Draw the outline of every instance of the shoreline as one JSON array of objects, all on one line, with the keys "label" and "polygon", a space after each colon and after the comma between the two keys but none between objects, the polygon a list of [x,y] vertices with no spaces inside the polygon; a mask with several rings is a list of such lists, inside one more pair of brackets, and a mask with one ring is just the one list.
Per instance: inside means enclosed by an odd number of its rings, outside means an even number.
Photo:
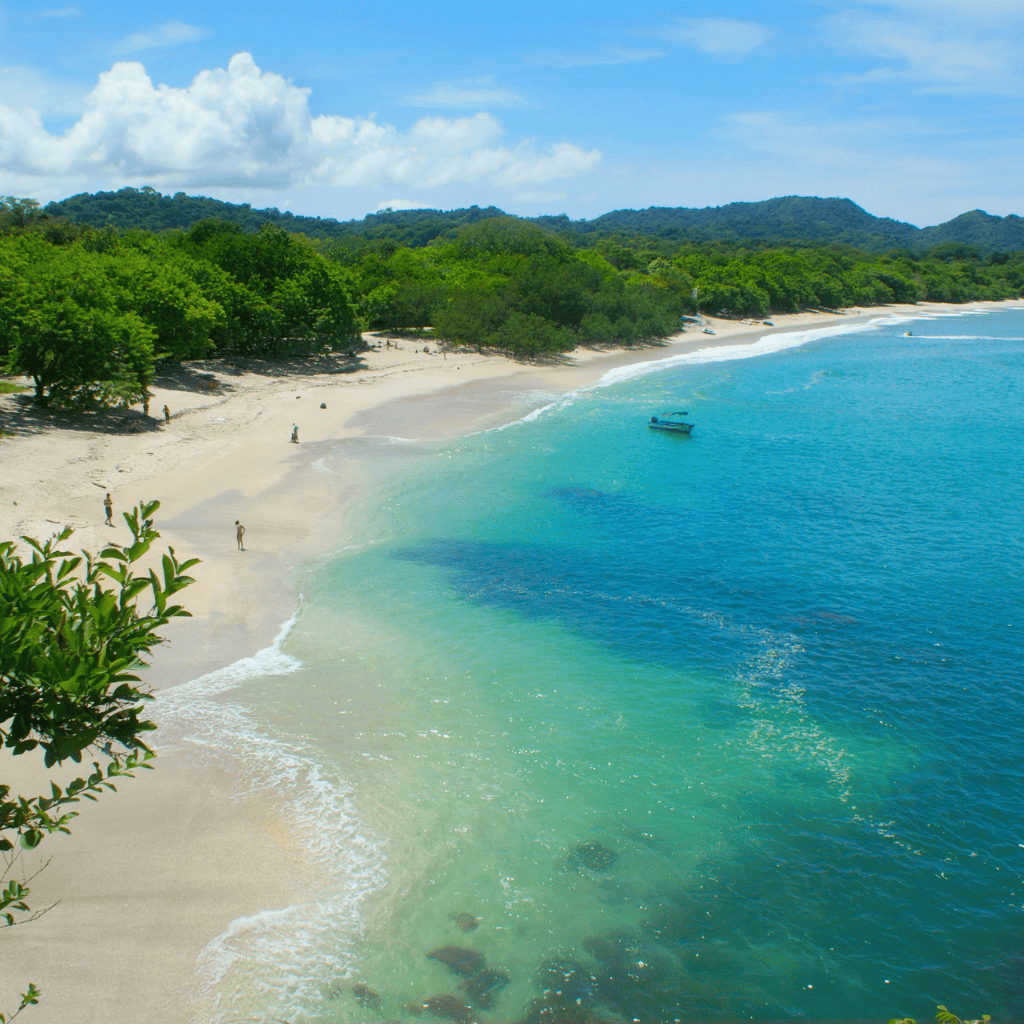
[{"label": "shoreline", "polygon": [[[875,307],[835,313],[795,314],[774,318],[775,327],[711,319],[714,338],[693,329],[655,347],[572,353],[572,361],[551,365],[523,364],[499,355],[410,353],[411,342],[365,354],[366,369],[350,374],[261,373],[202,367],[219,384],[186,390],[169,377],[154,389],[153,406],[172,405],[171,423],[143,433],[106,434],[75,424],[3,438],[0,454],[5,470],[0,489],[0,535],[44,537],[67,522],[77,528],[70,545],[96,550],[110,536],[125,539],[102,526],[101,497],[110,489],[118,512],[144,496],[162,499],[156,527],[181,556],[204,559],[182,601],[196,618],[173,622],[146,678],[158,689],[175,686],[265,649],[296,607],[295,573],[302,564],[332,547],[344,508],[364,484],[354,457],[352,479],[338,482],[315,470],[318,454],[333,441],[368,438],[440,439],[507,425],[575,390],[598,384],[608,373],[782,334],[867,324],[872,318],[1024,307],[1018,302]],[[200,949],[240,918],[302,901],[316,882],[300,850],[283,835],[281,808],[240,796],[229,774],[198,767],[175,751],[159,758],[157,772],[86,809],[72,836],[49,838],[41,851],[54,862],[34,887],[37,905],[64,900],[41,920],[10,935],[1,996],[33,980],[44,993],[33,1020],[192,1020],[186,997]],[[9,761],[14,783],[33,784],[43,773]],[[248,527],[246,555],[236,552],[232,526],[237,517]],[[287,442],[296,407],[304,409],[298,447]],[[4,427],[15,400],[3,395]]]}]

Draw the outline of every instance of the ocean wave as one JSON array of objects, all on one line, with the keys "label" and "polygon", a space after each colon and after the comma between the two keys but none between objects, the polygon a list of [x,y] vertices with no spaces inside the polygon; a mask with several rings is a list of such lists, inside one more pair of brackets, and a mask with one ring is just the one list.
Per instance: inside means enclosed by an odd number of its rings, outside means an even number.
[{"label": "ocean wave", "polygon": [[266,647],[249,657],[243,658],[223,668],[199,677],[187,683],[160,692],[158,710],[160,714],[183,714],[196,699],[222,693],[234,688],[247,679],[266,676],[290,674],[302,668],[302,662],[280,650],[298,620],[300,608],[293,615],[283,624],[270,646]]},{"label": "ocean wave", "polygon": [[235,778],[235,799],[257,799],[280,814],[282,828],[287,829],[318,871],[317,900],[238,918],[201,950],[197,960],[197,982],[191,998],[194,1019],[218,1021],[257,1013],[298,1021],[315,1017],[325,992],[351,969],[354,942],[361,928],[360,908],[366,897],[386,881],[383,850],[359,819],[350,788],[330,774],[305,745],[280,739],[261,731],[250,709],[222,697],[248,679],[295,674],[303,663],[280,650],[300,615],[298,611],[284,624],[272,644],[256,654],[160,694],[154,716],[159,724],[163,750],[185,750],[194,764],[225,766]]},{"label": "ocean wave", "polygon": [[771,354],[802,345],[821,338],[875,331],[888,322],[886,318],[876,318],[866,323],[837,325],[800,331],[775,333],[763,336],[753,343],[714,346],[646,362],[635,363],[613,369],[604,374],[594,387],[605,387],[661,370],[683,365],[737,360]]}]

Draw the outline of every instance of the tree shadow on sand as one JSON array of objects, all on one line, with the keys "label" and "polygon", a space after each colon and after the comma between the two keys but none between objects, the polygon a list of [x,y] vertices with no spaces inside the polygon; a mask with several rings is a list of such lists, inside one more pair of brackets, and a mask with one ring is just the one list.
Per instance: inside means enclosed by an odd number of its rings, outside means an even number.
[{"label": "tree shadow on sand", "polygon": [[109,408],[90,411],[66,410],[43,407],[35,403],[31,394],[25,393],[9,396],[0,409],[0,433],[10,436],[31,436],[55,428],[81,431],[100,434],[146,434],[155,432],[159,427],[159,421],[137,409]]},{"label": "tree shadow on sand", "polygon": [[286,357],[278,360],[238,357],[196,361],[163,367],[152,383],[154,387],[198,393],[216,392],[223,393],[234,390],[230,379],[252,374],[272,378],[333,375],[353,373],[366,368],[365,360],[361,356],[344,353],[333,353],[320,355]]}]

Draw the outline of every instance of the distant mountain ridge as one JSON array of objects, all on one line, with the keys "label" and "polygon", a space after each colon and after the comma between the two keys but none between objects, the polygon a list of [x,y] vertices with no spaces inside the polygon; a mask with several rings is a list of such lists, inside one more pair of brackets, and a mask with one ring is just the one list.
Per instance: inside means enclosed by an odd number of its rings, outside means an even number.
[{"label": "distant mountain ridge", "polygon": [[[727,241],[799,245],[847,244],[873,253],[905,248],[918,254],[943,244],[966,244],[984,255],[997,251],[1024,251],[1024,218],[1014,215],[999,217],[974,209],[940,225],[923,228],[888,218],[875,217],[848,199],[789,196],[758,202],[734,203],[719,207],[695,208],[650,207],[642,210],[616,210],[590,220],[572,220],[564,215],[521,219],[585,244],[596,237],[647,236],[682,242]],[[388,238],[411,246],[424,246],[435,238],[452,236],[462,225],[507,214],[494,207],[445,211],[429,210],[386,211],[349,221],[295,215],[275,209],[254,210],[249,204],[235,204],[180,193],[166,197],[152,188],[125,188],[115,192],[83,193],[45,206],[48,214],[99,226],[161,230],[186,227],[210,216],[240,224],[245,231],[257,231],[267,222],[317,238],[352,239]]]}]

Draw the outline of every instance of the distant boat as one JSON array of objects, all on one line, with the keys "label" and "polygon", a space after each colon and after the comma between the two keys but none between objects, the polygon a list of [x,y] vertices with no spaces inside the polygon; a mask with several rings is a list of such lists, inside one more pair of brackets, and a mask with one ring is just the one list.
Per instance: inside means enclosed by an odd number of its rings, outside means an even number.
[{"label": "distant boat", "polygon": [[765,326],[774,326],[774,322],[770,320],[766,320],[763,322]]},{"label": "distant boat", "polygon": [[679,433],[689,436],[695,424],[684,422],[682,418],[689,414],[685,411],[668,413],[661,417],[653,415],[647,425],[651,429]]},{"label": "distant boat", "polygon": [[712,335],[716,334],[714,330],[710,328],[703,328],[703,333],[711,335]]}]

